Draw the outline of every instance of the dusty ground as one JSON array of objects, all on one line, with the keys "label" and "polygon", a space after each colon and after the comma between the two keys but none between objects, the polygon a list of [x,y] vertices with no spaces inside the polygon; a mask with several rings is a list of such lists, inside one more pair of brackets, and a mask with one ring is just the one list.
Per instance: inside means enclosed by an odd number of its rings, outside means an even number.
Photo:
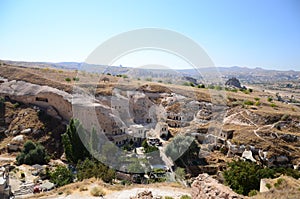
[{"label": "dusty ground", "polygon": [[145,190],[149,190],[153,192],[153,196],[171,196],[179,199],[181,195],[190,195],[191,190],[190,188],[186,188],[177,183],[159,183],[147,185],[131,185],[127,186],[119,185],[112,185],[106,184],[101,181],[93,179],[89,179],[81,182],[76,182],[46,193],[37,194],[26,198],[31,199],[37,198],[46,199],[54,199],[58,198],[65,199],[75,199],[80,198],[87,199],[98,198],[100,197],[95,197],[90,194],[91,189],[94,187],[98,187],[102,189],[105,193],[104,199],[128,199],[132,196],[135,196],[136,194]]}]

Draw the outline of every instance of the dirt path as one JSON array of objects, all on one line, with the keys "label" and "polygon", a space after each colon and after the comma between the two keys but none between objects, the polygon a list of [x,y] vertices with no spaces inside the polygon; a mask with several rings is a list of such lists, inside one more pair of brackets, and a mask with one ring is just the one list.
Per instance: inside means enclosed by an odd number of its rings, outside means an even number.
[{"label": "dirt path", "polygon": [[151,191],[154,198],[156,197],[163,196],[169,196],[175,198],[173,199],[178,199],[183,195],[189,195],[191,194],[187,191],[184,192],[174,188],[132,188],[134,189],[125,190],[118,192],[113,193],[108,195],[103,198],[106,199],[128,199],[132,196],[136,196],[137,194],[146,190],[149,191]]}]

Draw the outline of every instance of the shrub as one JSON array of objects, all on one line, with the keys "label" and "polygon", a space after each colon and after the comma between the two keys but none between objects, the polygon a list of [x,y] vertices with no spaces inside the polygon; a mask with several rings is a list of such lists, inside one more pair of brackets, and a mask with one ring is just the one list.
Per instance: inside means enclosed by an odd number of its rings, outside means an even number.
[{"label": "shrub", "polygon": [[188,195],[183,195],[179,198],[182,199],[193,199]]},{"label": "shrub", "polygon": [[222,90],[222,87],[218,85],[213,88],[216,90]]},{"label": "shrub", "polygon": [[65,185],[73,182],[73,176],[72,172],[66,167],[64,166],[58,166],[54,171],[50,173],[50,181],[57,185],[58,187],[63,186]]},{"label": "shrub", "polygon": [[90,178],[94,177],[100,179],[101,179],[105,182],[112,182],[112,181],[115,177],[115,171],[112,169],[111,169],[100,162],[99,162],[95,160],[86,159],[86,160],[82,162],[78,162],[76,169],[77,169],[77,176],[78,180],[81,180]]},{"label": "shrub", "polygon": [[259,101],[261,99],[258,97],[253,98],[256,100],[254,101]]},{"label": "shrub", "polygon": [[18,165],[25,164],[29,165],[38,164],[44,164],[48,163],[50,158],[49,157],[45,149],[42,145],[33,143],[32,141],[28,140],[24,145],[24,146],[21,152],[16,158],[17,163]]},{"label": "shrub", "polygon": [[205,88],[205,85],[204,84],[201,84],[197,85],[197,88]]},{"label": "shrub", "polygon": [[256,106],[260,106],[262,104],[258,101],[256,101],[255,104]]},{"label": "shrub", "polygon": [[79,78],[77,77],[73,77],[73,81],[79,81]]},{"label": "shrub", "polygon": [[176,168],[175,172],[176,178],[180,179],[181,180],[185,179],[185,175],[186,175],[184,168],[177,167],[179,168]]},{"label": "shrub", "polygon": [[241,90],[242,92],[246,94],[250,94],[251,93],[247,90]]},{"label": "shrub", "polygon": [[285,180],[281,178],[280,177],[274,185],[274,187],[278,188],[279,186],[283,184],[284,181],[285,183]]},{"label": "shrub", "polygon": [[149,153],[160,150],[155,146],[148,145],[147,140],[144,140],[142,143],[143,149],[144,147],[144,151],[145,153]]},{"label": "shrub", "polygon": [[254,89],[250,88],[247,90],[251,93],[254,91],[252,90]]},{"label": "shrub", "polygon": [[213,85],[208,85],[209,90],[210,89],[214,89],[216,87]]},{"label": "shrub", "polygon": [[257,190],[251,190],[248,195],[250,197],[257,195]]},{"label": "shrub", "polygon": [[273,101],[272,97],[268,97],[267,100],[269,102]]},{"label": "shrub", "polygon": [[65,78],[65,81],[70,82],[71,80],[71,78],[67,77],[69,78]]},{"label": "shrub", "polygon": [[124,74],[124,75],[121,76],[125,79],[126,78],[128,78],[128,76]]},{"label": "shrub", "polygon": [[243,102],[245,103],[243,104],[248,105],[254,105],[254,102],[249,100],[247,100]]},{"label": "shrub", "polygon": [[268,189],[271,189],[271,184],[267,183],[266,186]]},{"label": "shrub", "polygon": [[105,192],[102,188],[98,187],[93,187],[90,192],[91,195],[94,196],[104,196],[105,194]]},{"label": "shrub", "polygon": [[189,82],[185,82],[184,81],[183,86],[190,86]]},{"label": "shrub", "polygon": [[147,78],[144,80],[152,82],[152,78]]},{"label": "shrub", "polygon": [[169,196],[165,196],[164,199],[175,199],[173,197]]},{"label": "shrub", "polygon": [[162,83],[163,81],[162,80],[158,80],[158,83]]},{"label": "shrub", "polygon": [[271,103],[270,106],[274,108],[275,107],[276,107],[278,106],[274,103]]},{"label": "shrub", "polygon": [[21,105],[17,102],[13,104],[13,108],[17,108]]}]

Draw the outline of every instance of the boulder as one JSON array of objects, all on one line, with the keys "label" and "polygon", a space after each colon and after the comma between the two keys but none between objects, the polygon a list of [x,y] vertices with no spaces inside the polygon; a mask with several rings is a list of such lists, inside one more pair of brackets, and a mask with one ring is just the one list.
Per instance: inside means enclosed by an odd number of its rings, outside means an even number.
[{"label": "boulder", "polygon": [[20,143],[24,142],[24,135],[19,135],[15,137],[12,139],[12,142],[16,143]]},{"label": "boulder", "polygon": [[19,133],[23,134],[27,134],[31,133],[32,129],[31,131],[31,128],[28,128],[23,130]]}]

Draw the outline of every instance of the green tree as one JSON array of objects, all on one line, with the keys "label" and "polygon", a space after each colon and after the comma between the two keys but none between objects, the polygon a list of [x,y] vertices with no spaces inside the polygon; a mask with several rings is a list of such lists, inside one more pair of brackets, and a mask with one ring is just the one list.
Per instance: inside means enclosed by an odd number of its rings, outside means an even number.
[{"label": "green tree", "polygon": [[17,163],[18,165],[25,164],[31,165],[36,164],[44,164],[48,163],[50,158],[49,157],[45,149],[42,145],[33,143],[31,140],[28,140],[24,145],[24,147],[21,152],[16,158]]},{"label": "green tree", "polygon": [[50,173],[50,181],[57,185],[58,187],[63,186],[65,185],[73,182],[73,177],[74,177],[72,173],[67,167],[63,166],[58,166],[54,171]]},{"label": "green tree", "polygon": [[112,182],[112,181],[115,177],[115,171],[106,166],[97,160],[86,159],[83,161],[79,161],[76,168],[77,170],[77,178],[80,180],[86,179],[94,177],[100,179],[101,179],[106,182]]},{"label": "green tree", "polygon": [[86,133],[79,121],[80,120],[75,119],[71,119],[66,131],[62,136],[62,141],[64,148],[67,160],[76,164],[79,160],[83,160],[91,155],[89,153],[88,151],[84,145],[82,141],[83,137]]},{"label": "green tree", "polygon": [[186,172],[185,174],[185,169],[180,167],[177,167],[175,171],[176,178],[178,178],[180,180],[184,180],[185,178]]},{"label": "green tree", "polygon": [[149,153],[160,150],[155,146],[152,146],[148,145],[147,140],[144,140],[142,143],[142,147],[144,148],[144,152],[147,153]]},{"label": "green tree", "polygon": [[247,195],[248,195],[250,191],[254,190],[258,190],[260,185],[260,180],[263,178],[273,178],[275,174],[274,170],[266,168],[262,168],[262,167],[254,163],[245,161],[234,161],[230,163],[228,163],[228,168],[224,173],[224,177],[227,185],[228,185],[236,192],[240,194]]}]

